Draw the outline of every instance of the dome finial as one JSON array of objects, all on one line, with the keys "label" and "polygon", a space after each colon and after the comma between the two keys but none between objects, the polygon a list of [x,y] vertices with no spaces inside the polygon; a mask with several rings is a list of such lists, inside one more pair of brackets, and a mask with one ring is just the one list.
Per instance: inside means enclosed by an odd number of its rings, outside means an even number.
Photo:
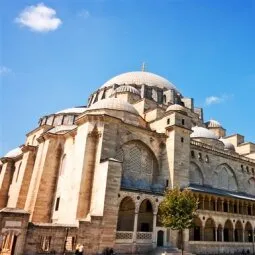
[{"label": "dome finial", "polygon": [[141,71],[144,72],[145,70],[145,62],[143,62],[142,65]]}]

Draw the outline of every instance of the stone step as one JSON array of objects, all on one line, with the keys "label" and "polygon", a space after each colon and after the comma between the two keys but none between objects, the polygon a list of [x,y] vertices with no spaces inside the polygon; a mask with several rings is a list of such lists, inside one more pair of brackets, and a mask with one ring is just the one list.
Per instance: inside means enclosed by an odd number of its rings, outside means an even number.
[{"label": "stone step", "polygon": [[[149,254],[151,255],[178,255],[182,254],[180,249],[179,249],[175,247],[158,247]],[[195,254],[189,253],[184,251],[184,255],[193,255]]]}]

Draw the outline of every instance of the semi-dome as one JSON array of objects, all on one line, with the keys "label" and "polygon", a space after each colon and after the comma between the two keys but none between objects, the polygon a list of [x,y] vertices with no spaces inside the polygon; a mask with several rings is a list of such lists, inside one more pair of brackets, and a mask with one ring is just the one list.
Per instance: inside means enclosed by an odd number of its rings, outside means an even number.
[{"label": "semi-dome", "polygon": [[139,114],[136,109],[132,105],[125,101],[118,98],[108,98],[99,101],[91,105],[88,109],[89,110],[106,109],[124,111],[129,112],[134,114],[139,115]]},{"label": "semi-dome", "polygon": [[179,111],[187,113],[186,112],[186,108],[183,106],[178,104],[174,104],[169,106],[168,107],[166,111]]},{"label": "semi-dome", "polygon": [[227,150],[235,151],[235,146],[230,142],[226,139],[222,138],[218,139],[224,144],[224,149]]},{"label": "semi-dome", "polygon": [[74,114],[81,113],[82,113],[88,108],[84,107],[75,107],[71,108],[68,108],[57,112],[54,114],[60,114],[64,113],[62,114],[71,113],[76,113]]},{"label": "semi-dome", "polygon": [[119,87],[113,92],[116,93],[120,93],[129,92],[135,94],[140,95],[140,94],[139,90],[129,85],[124,85]]},{"label": "semi-dome", "polygon": [[13,158],[14,158],[22,154],[22,151],[20,147],[18,147],[8,152],[4,157]]},{"label": "semi-dome", "polygon": [[194,126],[196,127],[192,127],[192,129],[193,133],[189,136],[192,138],[204,138],[213,139],[217,139],[216,135],[211,131],[203,127]]},{"label": "semi-dome", "polygon": [[174,85],[166,79],[158,75],[149,72],[139,71],[135,71],[133,72],[129,72],[118,75],[107,81],[101,88],[108,87],[109,87],[115,84],[120,85],[136,85],[140,86],[144,84],[148,86],[154,86],[163,89],[176,89]]},{"label": "semi-dome", "polygon": [[212,119],[206,123],[207,127],[210,128],[219,128],[223,126],[218,122],[219,121],[213,120]]}]

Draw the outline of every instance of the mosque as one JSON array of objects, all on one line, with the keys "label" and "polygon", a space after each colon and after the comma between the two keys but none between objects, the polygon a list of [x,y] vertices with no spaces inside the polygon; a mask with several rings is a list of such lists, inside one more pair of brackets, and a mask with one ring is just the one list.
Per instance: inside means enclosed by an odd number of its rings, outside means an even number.
[{"label": "mosque", "polygon": [[226,135],[226,129],[216,120],[204,121],[202,109],[195,106],[192,98],[185,97],[173,84],[161,76],[145,71],[137,71],[120,74],[105,83],[89,97],[87,105],[67,109],[41,117],[37,126],[27,134],[24,144],[10,151],[0,159],[0,255],[61,254],[72,254],[77,244],[84,244],[85,255],[100,253],[107,247],[111,247],[118,253],[144,253],[160,247],[179,248],[180,240],[178,232],[163,227],[157,219],[158,208],[163,198],[164,190],[178,185],[182,188],[189,187],[199,200],[198,214],[194,221],[195,226],[184,233],[185,251],[195,254],[233,253],[243,250],[254,253],[255,214],[255,143],[246,142],[241,134]]}]

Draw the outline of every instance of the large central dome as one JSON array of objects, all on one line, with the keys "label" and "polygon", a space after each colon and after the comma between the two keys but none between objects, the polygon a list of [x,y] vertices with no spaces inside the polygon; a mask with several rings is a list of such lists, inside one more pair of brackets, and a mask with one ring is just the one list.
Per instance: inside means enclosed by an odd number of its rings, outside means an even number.
[{"label": "large central dome", "polygon": [[142,85],[144,84],[148,86],[154,86],[163,89],[176,89],[174,85],[166,79],[158,75],[149,72],[139,71],[135,71],[133,72],[129,72],[118,75],[114,77],[105,83],[101,88],[108,87],[109,87],[115,84],[120,85]]}]

